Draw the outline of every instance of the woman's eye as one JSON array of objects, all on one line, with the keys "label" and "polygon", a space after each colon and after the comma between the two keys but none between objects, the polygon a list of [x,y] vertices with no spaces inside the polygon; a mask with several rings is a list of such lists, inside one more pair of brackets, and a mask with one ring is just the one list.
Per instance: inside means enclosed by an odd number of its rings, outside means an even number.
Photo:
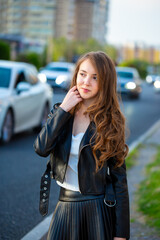
[{"label": "woman's eye", "polygon": [[92,78],[95,80],[97,80],[97,77],[95,76]]},{"label": "woman's eye", "polygon": [[86,75],[84,73],[80,73],[80,75],[84,77]]}]

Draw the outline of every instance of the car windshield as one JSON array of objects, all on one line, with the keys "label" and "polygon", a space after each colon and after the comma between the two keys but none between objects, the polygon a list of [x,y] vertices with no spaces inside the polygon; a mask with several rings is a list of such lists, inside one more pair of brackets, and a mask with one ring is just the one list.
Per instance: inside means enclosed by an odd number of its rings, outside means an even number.
[{"label": "car windshield", "polygon": [[7,68],[4,68],[0,67],[0,87],[7,88],[9,87],[11,74],[11,69]]},{"label": "car windshield", "polygon": [[47,66],[46,69],[52,71],[65,72],[69,72],[69,69],[65,67],[59,67]]},{"label": "car windshield", "polygon": [[133,73],[131,72],[118,71],[117,74],[119,77],[124,78],[133,78]]}]

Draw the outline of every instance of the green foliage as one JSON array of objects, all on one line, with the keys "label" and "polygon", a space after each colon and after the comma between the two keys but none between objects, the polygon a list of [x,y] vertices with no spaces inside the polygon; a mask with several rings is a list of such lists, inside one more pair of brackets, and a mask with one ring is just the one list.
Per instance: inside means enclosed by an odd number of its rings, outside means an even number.
[{"label": "green foliage", "polygon": [[94,51],[103,51],[107,53],[112,59],[116,60],[117,55],[117,51],[116,50],[113,46],[107,45],[103,45],[99,43],[99,42],[92,38],[91,38],[84,42],[82,41],[70,41],[64,38],[61,38],[57,39],[53,39],[53,55],[52,60],[54,61],[58,61],[63,60],[71,62],[75,56],[79,56],[87,52]]},{"label": "green foliage", "polygon": [[87,52],[94,51],[102,51],[106,52],[114,61],[116,58],[116,50],[113,46],[107,45],[102,45],[94,39],[91,38],[84,42],[78,41],[70,41],[65,38],[60,38],[56,39],[51,39],[48,43],[48,44],[44,49],[42,55],[32,52],[20,54],[17,58],[18,61],[27,62],[35,65],[38,70],[41,66],[45,66],[48,62],[55,61],[62,61],[75,62],[79,56]]},{"label": "green foliage", "polygon": [[125,61],[120,63],[119,66],[129,67],[133,67],[137,69],[139,73],[141,78],[144,79],[145,79],[145,78],[147,75],[147,68],[149,64],[148,62],[136,59],[133,60],[127,61]]},{"label": "green foliage", "polygon": [[113,61],[116,63],[118,55],[117,49],[113,46],[111,45],[105,45],[104,50],[105,53],[106,51],[107,55],[108,55],[113,59],[111,60],[115,60]]},{"label": "green foliage", "polygon": [[59,61],[64,59],[65,58],[68,44],[68,41],[64,38],[60,38],[58,39],[54,39],[53,42],[53,61]]},{"label": "green foliage", "polygon": [[9,44],[5,43],[7,42],[0,41],[0,59],[6,60],[10,60],[10,48]]},{"label": "green foliage", "polygon": [[139,202],[138,201],[139,206],[139,210],[141,211],[147,216],[147,220],[150,225],[156,227],[160,230],[160,213],[159,209],[160,205],[160,183],[159,179],[160,175],[160,146],[158,149],[158,152],[154,162],[148,165],[146,169],[146,178],[140,185],[138,192],[138,196]]},{"label": "green foliage", "polygon": [[26,62],[32,64],[38,69],[42,66],[42,59],[41,55],[38,54],[34,52],[29,52],[25,54],[20,54],[17,59],[17,61]]},{"label": "green foliage", "polygon": [[126,163],[127,169],[128,169],[135,165],[136,161],[137,157],[138,159],[139,152],[139,148],[143,147],[142,146],[140,143],[137,147],[130,152],[129,153],[126,159]]}]

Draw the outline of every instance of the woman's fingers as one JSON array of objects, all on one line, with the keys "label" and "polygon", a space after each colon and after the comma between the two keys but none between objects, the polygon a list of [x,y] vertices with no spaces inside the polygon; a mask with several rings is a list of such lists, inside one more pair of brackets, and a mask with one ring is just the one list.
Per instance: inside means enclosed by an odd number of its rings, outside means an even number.
[{"label": "woman's fingers", "polygon": [[75,86],[71,88],[68,92],[69,94],[69,92],[73,92],[78,88]]},{"label": "woman's fingers", "polygon": [[66,95],[61,105],[59,106],[62,108],[66,111],[69,111],[81,101],[82,101],[82,99],[78,91],[76,86],[75,86],[71,88]]}]

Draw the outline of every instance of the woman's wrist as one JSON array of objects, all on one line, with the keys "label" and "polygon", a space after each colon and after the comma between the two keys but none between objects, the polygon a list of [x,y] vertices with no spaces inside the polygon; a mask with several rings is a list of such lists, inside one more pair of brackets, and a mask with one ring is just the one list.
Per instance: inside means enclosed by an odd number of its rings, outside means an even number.
[{"label": "woman's wrist", "polygon": [[60,107],[66,112],[70,111],[66,108],[68,107],[66,107],[62,104],[58,107]]}]

